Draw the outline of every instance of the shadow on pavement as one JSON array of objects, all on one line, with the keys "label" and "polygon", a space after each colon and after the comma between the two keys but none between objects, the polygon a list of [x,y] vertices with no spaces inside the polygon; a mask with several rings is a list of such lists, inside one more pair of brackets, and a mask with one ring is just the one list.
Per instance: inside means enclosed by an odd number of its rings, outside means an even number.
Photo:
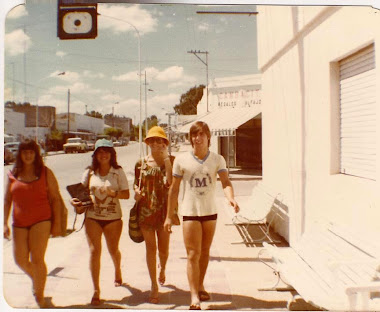
[{"label": "shadow on pavement", "polygon": [[[47,308],[82,309],[120,309],[128,307],[132,307],[139,310],[138,306],[142,305],[141,310],[146,310],[148,306],[153,310],[168,309],[177,309],[183,306],[185,310],[190,303],[190,295],[188,290],[180,289],[173,285],[168,285],[162,286],[170,289],[169,292],[160,293],[160,303],[155,305],[147,303],[149,291],[142,291],[127,284],[121,285],[131,291],[131,295],[125,297],[120,300],[101,300],[101,304],[95,307],[89,304],[62,306],[54,306],[54,305],[50,298],[45,298],[47,303]],[[211,301],[202,303],[203,309],[212,310],[227,310],[246,309],[258,310],[265,309],[286,309],[287,301],[267,301],[246,296],[217,293],[210,292]]]}]

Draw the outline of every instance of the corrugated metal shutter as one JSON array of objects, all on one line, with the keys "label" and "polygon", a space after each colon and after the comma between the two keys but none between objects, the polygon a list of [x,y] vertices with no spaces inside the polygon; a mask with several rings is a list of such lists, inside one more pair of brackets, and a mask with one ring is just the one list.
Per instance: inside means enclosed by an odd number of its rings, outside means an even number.
[{"label": "corrugated metal shutter", "polygon": [[357,176],[374,180],[376,179],[376,124],[377,120],[376,113],[376,99],[375,95],[376,91],[375,60],[374,46],[373,44],[341,61],[340,62],[340,108],[341,124],[340,128],[341,132],[341,162],[341,173]]}]

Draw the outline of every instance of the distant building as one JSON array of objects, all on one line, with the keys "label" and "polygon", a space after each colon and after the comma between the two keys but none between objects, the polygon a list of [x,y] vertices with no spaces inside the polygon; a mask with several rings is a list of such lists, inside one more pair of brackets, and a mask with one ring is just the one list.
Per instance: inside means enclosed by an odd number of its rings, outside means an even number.
[{"label": "distant building", "polygon": [[[104,120],[99,118],[92,117],[75,113],[69,113],[70,118],[69,127],[70,132],[88,132],[96,134],[102,134],[104,131]],[[68,114],[66,113],[56,114],[56,128],[63,132],[67,132],[68,128]]]},{"label": "distant building", "polygon": [[118,128],[122,130],[124,134],[131,134],[132,124],[132,119],[128,117],[124,117],[108,115],[106,117],[105,115],[104,122],[105,124],[111,127]]},{"label": "distant building", "polygon": [[[197,107],[197,119],[206,122],[210,128],[212,134],[210,150],[218,153],[224,156],[229,167],[254,168],[259,170],[262,168],[261,119],[261,75],[243,75],[239,76],[220,78],[216,78],[210,82],[208,93],[208,102],[206,89],[204,89],[203,96]],[[188,132],[193,122],[191,122],[181,128],[180,131],[185,133]]]},{"label": "distant building", "polygon": [[20,140],[25,134],[25,113],[21,113],[15,112],[12,110],[14,109],[6,108],[4,110],[4,132],[9,135],[16,137]]}]

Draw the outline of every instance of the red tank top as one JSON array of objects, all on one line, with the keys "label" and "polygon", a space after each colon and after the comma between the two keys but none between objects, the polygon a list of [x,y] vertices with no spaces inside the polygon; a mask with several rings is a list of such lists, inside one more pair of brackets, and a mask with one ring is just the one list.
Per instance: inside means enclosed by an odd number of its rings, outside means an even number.
[{"label": "red tank top", "polygon": [[13,225],[17,227],[28,227],[39,222],[51,219],[51,208],[48,200],[46,176],[46,168],[42,167],[41,175],[39,179],[31,182],[27,182],[19,181],[10,171],[8,175],[10,182],[10,191],[12,195],[13,207]]}]

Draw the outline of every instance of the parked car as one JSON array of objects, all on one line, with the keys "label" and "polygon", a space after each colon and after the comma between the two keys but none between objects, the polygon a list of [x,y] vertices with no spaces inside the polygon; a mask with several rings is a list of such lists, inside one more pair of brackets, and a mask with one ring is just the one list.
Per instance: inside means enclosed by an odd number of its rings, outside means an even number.
[{"label": "parked car", "polygon": [[86,141],[88,150],[91,151],[93,151],[95,148],[95,142],[93,141]]},{"label": "parked car", "polygon": [[67,141],[67,143],[63,145],[63,151],[66,153],[72,153],[76,152],[79,153],[79,152],[83,153],[87,152],[87,145],[85,141],[80,138],[68,138]]},{"label": "parked car", "polygon": [[121,143],[118,141],[114,141],[113,144],[114,148],[115,147],[121,146]]},{"label": "parked car", "polygon": [[11,150],[5,146],[4,147],[4,164],[7,165],[12,162],[15,161],[15,157]]},{"label": "parked car", "polygon": [[14,159],[16,159],[19,146],[20,142],[8,142],[10,143],[5,143],[4,145],[4,149],[7,148],[13,155]]}]

